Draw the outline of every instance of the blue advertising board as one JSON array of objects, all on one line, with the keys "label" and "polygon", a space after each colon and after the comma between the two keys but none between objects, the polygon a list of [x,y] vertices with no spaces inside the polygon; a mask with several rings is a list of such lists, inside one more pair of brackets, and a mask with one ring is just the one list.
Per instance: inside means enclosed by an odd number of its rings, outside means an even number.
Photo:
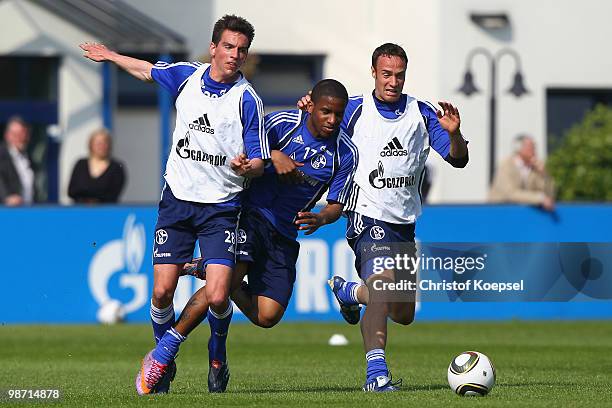
[{"label": "blue advertising board", "polygon": [[[0,323],[89,323],[97,321],[96,314],[101,305],[114,298],[122,303],[128,322],[145,322],[149,320],[149,302],[152,285],[152,246],[157,209],[152,206],[1,208],[0,214],[3,230],[0,240],[3,256],[1,267],[4,295],[0,299]],[[553,216],[534,208],[519,206],[445,205],[427,207],[417,226],[417,238],[425,242],[612,242],[612,205],[560,205]],[[286,320],[339,320],[337,305],[327,285],[330,276],[338,275],[357,280],[353,265],[354,257],[344,238],[344,220],[335,224],[324,227],[312,236],[300,238],[301,250],[297,266],[298,274],[291,302],[285,316]],[[417,305],[418,320],[497,319],[612,319],[612,301],[602,300],[585,302],[573,299],[563,302],[516,302],[494,303],[470,302],[424,302]],[[181,277],[175,296],[175,308],[178,313],[190,297],[203,283],[191,277]]]}]

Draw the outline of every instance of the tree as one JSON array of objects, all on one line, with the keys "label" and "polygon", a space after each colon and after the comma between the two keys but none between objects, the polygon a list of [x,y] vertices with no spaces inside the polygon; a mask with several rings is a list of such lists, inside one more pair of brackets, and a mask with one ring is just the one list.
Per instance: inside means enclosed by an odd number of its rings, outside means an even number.
[{"label": "tree", "polygon": [[559,146],[548,158],[547,166],[558,187],[558,199],[562,201],[612,201],[612,109],[599,104],[595,109],[586,114],[582,122],[573,126],[566,134]]}]

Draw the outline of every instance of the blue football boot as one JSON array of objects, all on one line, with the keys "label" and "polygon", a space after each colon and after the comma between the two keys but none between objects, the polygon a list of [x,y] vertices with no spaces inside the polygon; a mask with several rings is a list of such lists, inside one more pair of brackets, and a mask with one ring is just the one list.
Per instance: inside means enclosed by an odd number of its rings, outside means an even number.
[{"label": "blue football boot", "polygon": [[359,304],[347,304],[342,301],[338,295],[338,292],[346,282],[343,278],[338,276],[335,276],[331,279],[327,281],[334,294],[340,306],[340,311],[342,316],[349,324],[354,325],[358,323],[360,319],[360,315],[361,307]]},{"label": "blue football boot", "polygon": [[225,392],[230,376],[229,367],[227,362],[223,362],[216,360],[212,360],[209,365],[208,382],[208,386],[209,392],[214,393],[221,393]]},{"label": "blue football boot", "polygon": [[391,392],[398,391],[400,386],[402,385],[402,378],[394,382],[393,383],[391,375],[389,372],[387,376],[378,376],[371,380],[366,382],[362,388],[366,392]]}]

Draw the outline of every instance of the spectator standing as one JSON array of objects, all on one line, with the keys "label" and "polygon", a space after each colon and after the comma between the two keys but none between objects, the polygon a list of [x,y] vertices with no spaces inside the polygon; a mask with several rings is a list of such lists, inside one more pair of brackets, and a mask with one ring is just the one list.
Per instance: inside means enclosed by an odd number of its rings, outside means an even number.
[{"label": "spectator standing", "polygon": [[116,203],[124,186],[126,177],[123,164],[111,158],[112,144],[110,133],[105,129],[99,129],[92,133],[89,140],[89,157],[80,159],[74,167],[70,181],[68,195],[77,203],[86,203],[90,204],[101,203]]}]

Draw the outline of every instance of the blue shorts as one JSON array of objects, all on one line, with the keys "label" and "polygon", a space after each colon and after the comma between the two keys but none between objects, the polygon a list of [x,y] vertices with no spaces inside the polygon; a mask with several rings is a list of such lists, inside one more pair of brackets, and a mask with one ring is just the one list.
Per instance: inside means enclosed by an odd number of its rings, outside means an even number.
[{"label": "blue shorts", "polygon": [[[412,251],[413,245],[401,245],[405,243],[413,244],[415,239],[415,224],[396,224],[374,219],[355,212],[347,212],[348,221],[347,222],[346,237],[349,245],[355,254],[355,267],[361,279],[366,281],[373,272],[372,262],[373,258],[380,257],[394,257],[398,253],[408,248]],[[414,256],[413,252],[409,255]]]},{"label": "blue shorts", "polygon": [[193,257],[196,240],[199,240],[199,245],[205,264],[212,263],[226,265],[233,268],[235,264],[236,241],[235,237],[240,210],[240,206],[228,203],[214,204],[190,202],[177,199],[166,184],[159,205],[158,218],[155,230],[153,253],[153,264],[178,264],[190,261]]},{"label": "blue shorts", "polygon": [[238,250],[237,261],[242,262],[248,262],[248,287],[251,295],[260,295],[273,299],[286,308],[291,297],[296,277],[296,264],[299,252],[299,243],[295,240],[280,234],[268,220],[256,210],[251,209],[244,212],[241,216],[238,237]]}]

